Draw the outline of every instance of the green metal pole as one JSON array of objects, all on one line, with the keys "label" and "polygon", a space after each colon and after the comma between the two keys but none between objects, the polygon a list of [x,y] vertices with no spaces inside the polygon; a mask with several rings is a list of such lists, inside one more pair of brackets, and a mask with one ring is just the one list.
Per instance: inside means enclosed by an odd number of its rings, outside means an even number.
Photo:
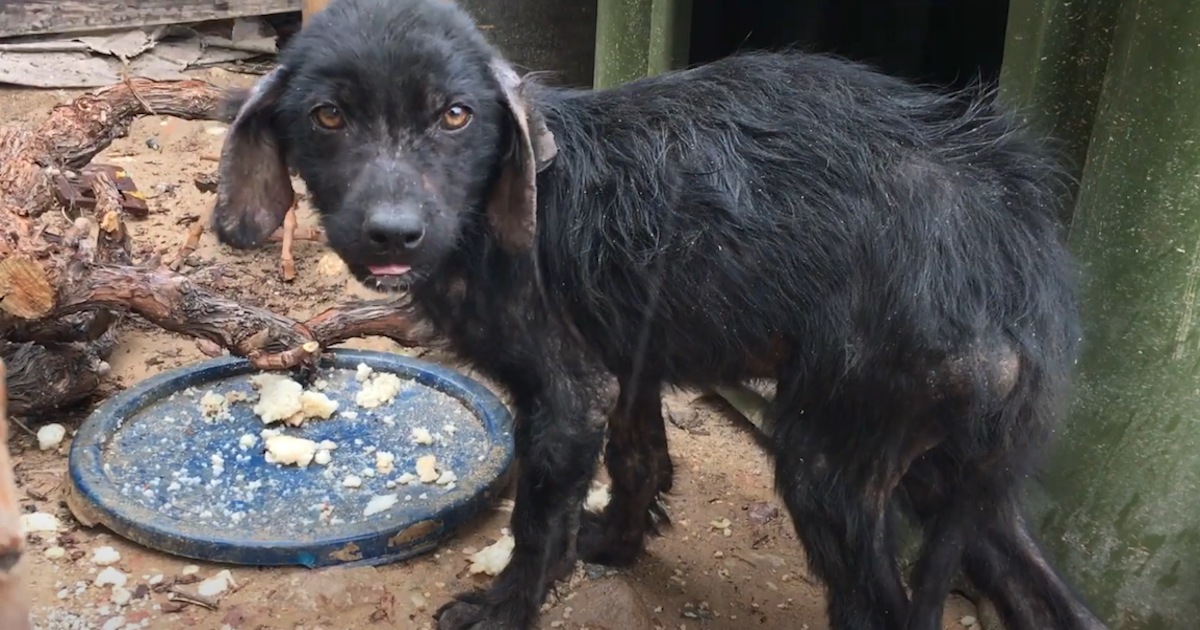
[{"label": "green metal pole", "polygon": [[594,87],[601,89],[612,87],[635,79],[653,75],[686,65],[687,61],[691,20],[691,0],[598,0]]},{"label": "green metal pole", "polygon": [[652,0],[650,19],[650,33],[648,74],[652,76],[680,67],[686,66],[690,41],[691,13],[692,0]]},{"label": "green metal pole", "polygon": [[597,0],[597,28],[594,85],[598,89],[613,87],[646,75],[649,63],[652,0]]},{"label": "green metal pole", "polygon": [[[1113,630],[1182,630],[1196,627],[1200,614],[1200,2],[1171,0],[1127,0],[1115,15],[1110,56],[1102,82],[1093,70],[1064,84],[1047,78],[1044,85],[1059,96],[1045,97],[1016,70],[1026,67],[1040,70],[1028,51],[1014,51],[1009,87],[1027,93],[1061,119],[1071,118],[1065,104],[1070,85],[1081,84],[1098,99],[1089,138],[1070,244],[1080,264],[1084,351],[1079,365],[1075,405],[1051,457],[1049,470],[1032,502],[1041,534],[1061,569],[1084,593]],[[1060,46],[1045,45],[1038,58],[1065,54]],[[1094,32],[1084,39],[1099,41],[1103,35]]]},{"label": "green metal pole", "polygon": [[1010,0],[1005,55],[1000,80],[1002,97],[1040,114],[1047,130],[1065,141],[1067,153],[1074,163],[1073,173],[1078,179],[1085,163],[1100,92],[1111,51],[1113,32],[1123,0]]}]

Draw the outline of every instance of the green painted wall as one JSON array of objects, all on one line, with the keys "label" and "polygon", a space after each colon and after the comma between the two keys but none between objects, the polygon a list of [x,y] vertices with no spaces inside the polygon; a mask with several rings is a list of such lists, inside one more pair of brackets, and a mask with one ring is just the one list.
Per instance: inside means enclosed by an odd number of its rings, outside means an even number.
[{"label": "green painted wall", "polygon": [[1033,499],[1042,537],[1061,565],[1114,630],[1186,630],[1200,625],[1200,2],[1173,0],[1099,0],[1087,3],[1052,0],[1013,0],[1004,78],[1004,97],[1024,105],[1062,133],[1082,165],[1070,243],[1080,265],[1084,339],[1074,408],[1050,460],[1050,469]]},{"label": "green painted wall", "polygon": [[686,64],[691,0],[598,0],[596,22],[595,87],[601,89],[615,86],[641,77],[653,75]]}]

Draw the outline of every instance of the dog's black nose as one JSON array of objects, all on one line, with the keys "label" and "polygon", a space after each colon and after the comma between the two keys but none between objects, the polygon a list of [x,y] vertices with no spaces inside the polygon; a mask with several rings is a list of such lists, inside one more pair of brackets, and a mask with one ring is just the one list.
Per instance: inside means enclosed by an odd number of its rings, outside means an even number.
[{"label": "dog's black nose", "polygon": [[425,234],[424,224],[416,205],[390,205],[371,210],[364,224],[364,234],[368,242],[378,250],[391,251],[416,248],[421,242]]}]

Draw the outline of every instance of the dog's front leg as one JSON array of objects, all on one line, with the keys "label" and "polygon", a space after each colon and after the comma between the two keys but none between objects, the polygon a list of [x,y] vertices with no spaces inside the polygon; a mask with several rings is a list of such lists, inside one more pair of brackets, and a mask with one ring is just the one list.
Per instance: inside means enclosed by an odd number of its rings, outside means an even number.
[{"label": "dog's front leg", "polygon": [[588,407],[590,398],[589,387],[559,375],[552,386],[525,400],[516,400],[516,449],[518,468],[518,484],[511,526],[516,545],[509,563],[486,592],[463,593],[436,613],[439,630],[530,630],[534,627],[549,588],[552,571],[558,572],[566,554],[572,555],[571,542],[579,523],[578,512],[596,468],[603,441],[603,427],[589,418]]}]

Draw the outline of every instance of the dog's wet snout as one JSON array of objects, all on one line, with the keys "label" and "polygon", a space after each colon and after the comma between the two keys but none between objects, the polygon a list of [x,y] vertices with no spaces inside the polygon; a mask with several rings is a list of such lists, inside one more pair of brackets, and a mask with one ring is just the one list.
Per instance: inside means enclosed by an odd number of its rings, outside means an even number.
[{"label": "dog's wet snout", "polygon": [[423,241],[425,234],[425,226],[418,205],[414,203],[380,205],[369,211],[363,226],[365,238],[371,246],[383,252],[392,252],[415,249]]}]

